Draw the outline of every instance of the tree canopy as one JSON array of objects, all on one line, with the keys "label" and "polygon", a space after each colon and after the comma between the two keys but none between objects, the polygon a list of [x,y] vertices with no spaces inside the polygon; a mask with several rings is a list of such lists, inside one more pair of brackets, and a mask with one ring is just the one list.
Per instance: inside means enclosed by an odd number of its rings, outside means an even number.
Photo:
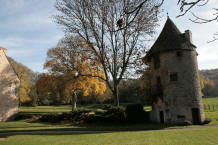
[{"label": "tree canopy", "polygon": [[[107,0],[68,0],[59,0],[55,5],[60,14],[55,17],[56,22],[62,26],[67,34],[68,33],[80,36],[88,45],[91,52],[100,64],[100,67],[103,69],[105,78],[99,77],[107,83],[107,85],[114,95],[114,99],[117,105],[119,105],[118,86],[122,79],[136,74],[138,68],[144,68],[141,59],[144,54],[146,41],[154,34],[158,19],[159,7],[160,4],[158,0],[147,0],[145,3],[144,0],[119,0],[115,1]],[[141,8],[135,11],[135,6],[139,6]]]},{"label": "tree canopy", "polygon": [[105,83],[97,77],[93,76],[100,76],[101,79],[104,79],[105,77],[103,72],[99,65],[98,61],[95,61],[95,56],[88,52],[88,45],[79,37],[66,36],[58,43],[57,47],[50,49],[47,54],[47,60],[45,64],[45,68],[48,69],[51,74],[57,78],[57,76],[62,83],[61,86],[56,88],[63,88],[65,94],[72,97],[72,110],[76,110],[76,104],[78,95],[86,97],[95,95],[96,96],[101,96],[105,93],[106,87]]},{"label": "tree canopy", "polygon": [[33,101],[35,99],[34,96],[36,93],[32,91],[34,91],[35,83],[37,78],[37,74],[35,73],[27,67],[22,64],[17,62],[13,59],[10,57],[8,57],[8,59],[13,68],[21,82],[19,91],[20,101],[20,105],[30,105]]}]

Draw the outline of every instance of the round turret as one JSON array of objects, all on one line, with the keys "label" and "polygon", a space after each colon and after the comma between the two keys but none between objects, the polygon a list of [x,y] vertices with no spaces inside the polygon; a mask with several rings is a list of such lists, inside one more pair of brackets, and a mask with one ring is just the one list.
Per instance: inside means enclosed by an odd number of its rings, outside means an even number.
[{"label": "round turret", "polygon": [[150,70],[152,75],[151,81],[152,91],[152,97],[154,98],[153,109],[151,115],[151,119],[157,122],[177,124],[182,123],[188,121],[192,122],[196,124],[201,123],[205,120],[204,112],[202,102],[202,96],[201,91],[200,80],[198,71],[197,56],[196,47],[192,43],[191,37],[191,33],[188,29],[185,33],[181,33],[172,21],[168,17],[168,19],[160,35],[155,43],[149,51],[146,57],[146,60],[150,66]]}]

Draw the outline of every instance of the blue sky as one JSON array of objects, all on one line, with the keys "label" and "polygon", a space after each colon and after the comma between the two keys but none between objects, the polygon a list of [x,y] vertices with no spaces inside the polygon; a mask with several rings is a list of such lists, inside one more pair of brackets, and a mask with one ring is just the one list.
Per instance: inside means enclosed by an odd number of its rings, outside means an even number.
[{"label": "blue sky", "polygon": [[[43,65],[46,59],[46,54],[48,49],[54,47],[57,43],[59,39],[63,37],[62,29],[58,25],[54,23],[51,16],[57,13],[56,9],[54,7],[55,0],[0,0],[0,46],[7,48],[8,50],[7,54],[11,57],[25,65],[34,71],[43,72]],[[160,27],[156,29],[159,31],[161,30],[166,20],[166,12],[168,12],[170,17],[181,31],[182,33],[187,29],[191,30],[193,35],[193,40],[194,44],[198,47],[197,50],[199,54],[198,58],[199,62],[199,69],[207,69],[218,68],[218,41],[211,43],[206,42],[212,39],[213,33],[218,32],[218,27],[217,22],[210,23],[201,25],[192,23],[188,19],[193,17],[189,14],[184,17],[178,18],[175,16],[179,14],[179,10],[176,6],[176,0],[166,0],[166,1],[163,7],[165,9],[161,15]],[[193,9],[193,11],[200,16],[207,17],[207,18],[211,16],[211,8],[218,5],[218,0],[210,0],[210,3],[206,6],[201,8]],[[159,34],[157,32],[156,38]]]}]

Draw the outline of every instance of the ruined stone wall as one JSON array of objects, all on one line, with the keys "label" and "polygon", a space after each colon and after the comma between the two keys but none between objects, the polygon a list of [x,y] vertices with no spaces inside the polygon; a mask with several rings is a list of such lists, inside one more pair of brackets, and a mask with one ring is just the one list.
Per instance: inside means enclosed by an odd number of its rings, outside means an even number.
[{"label": "ruined stone wall", "polygon": [[[151,115],[151,119],[155,121],[160,122],[159,111],[164,111],[164,122],[171,123],[177,123],[187,121],[192,121],[192,108],[199,108],[200,112],[200,119],[202,123],[205,119],[202,101],[202,96],[201,91],[200,80],[198,72],[198,67],[197,60],[196,51],[181,51],[181,56],[177,56],[177,51],[170,51],[166,52],[160,54],[160,68],[155,70],[153,65],[151,65],[152,80],[152,84],[153,92],[155,92],[157,76],[160,76],[163,93],[163,100],[159,99],[153,106],[154,109]],[[177,81],[170,81],[170,74],[177,73]],[[152,57],[151,64],[154,64],[154,60]]]},{"label": "ruined stone wall", "polygon": [[10,64],[7,59],[5,52],[5,50],[1,49],[0,50],[0,122],[10,120],[13,116],[15,114],[18,112],[19,99],[18,94],[20,93],[18,93],[20,82],[12,67],[11,68]]}]

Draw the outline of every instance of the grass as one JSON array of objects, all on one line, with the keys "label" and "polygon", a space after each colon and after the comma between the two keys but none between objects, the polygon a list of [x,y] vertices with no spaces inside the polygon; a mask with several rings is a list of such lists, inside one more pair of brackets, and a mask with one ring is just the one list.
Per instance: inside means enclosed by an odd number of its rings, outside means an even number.
[{"label": "grass", "polygon": [[212,119],[211,123],[209,124],[212,125],[216,125],[214,124],[218,125],[218,97],[213,97],[215,98],[205,98],[203,99],[205,114],[206,118],[208,118]]},{"label": "grass", "polygon": [[203,98],[203,103],[206,105],[210,104],[211,105],[218,105],[218,97],[215,97],[211,98]]},{"label": "grass", "polygon": [[67,105],[63,106],[45,106],[29,107],[20,107],[19,110],[20,113],[27,113],[38,114],[53,113],[58,113],[67,112],[71,111],[71,107],[70,105]]},{"label": "grass", "polygon": [[[56,124],[41,122],[33,122],[32,120],[26,119],[25,120],[21,120],[8,122],[1,122],[0,125],[0,132],[17,131],[26,131],[47,130],[71,130],[76,131],[80,130],[85,131],[96,130],[94,131],[111,130],[121,131],[134,130],[144,130],[157,129],[166,128],[166,126],[164,125],[151,123],[133,124],[125,124],[127,125],[119,124],[114,125],[106,124],[98,124],[96,127],[96,124],[73,125],[71,124]],[[71,107],[70,105],[66,105],[64,106],[47,106],[27,107],[20,107],[19,110],[19,114],[22,115],[26,115],[31,116],[35,115],[52,114],[67,112],[71,112]],[[95,105],[78,106],[78,110],[90,110],[94,112],[101,112],[106,110],[101,109],[102,105],[95,104]],[[150,111],[151,107],[145,107],[144,109],[148,111],[149,109]]]},{"label": "grass", "polygon": [[[192,128],[197,126],[180,127],[176,126],[174,127],[170,127],[158,124],[128,124],[108,125],[102,124],[80,125],[60,124],[56,124],[37,122],[33,122],[30,120],[18,120],[20,121],[4,122],[0,123],[0,132],[13,131],[22,131],[41,130],[39,131],[47,130],[54,131],[59,130],[82,131],[103,131],[107,130],[112,132],[90,133],[65,133],[59,134],[55,133],[47,134],[41,134],[28,135],[23,133],[17,134],[10,134],[10,133],[3,135],[0,134],[0,145],[36,145],[40,144],[47,145],[99,145],[97,144],[106,145],[112,144],[116,145],[175,145],[173,144],[182,145],[214,145],[218,144],[218,128],[204,128],[200,129]],[[22,114],[30,114],[34,115],[39,114],[46,114],[67,112],[71,111],[71,105],[67,106],[49,106],[27,107],[21,107],[19,111]],[[206,107],[205,111],[206,117],[212,119],[212,122],[208,125],[218,125],[218,108],[215,108],[215,110],[208,110]],[[79,109],[90,109],[94,111],[104,111],[101,107],[101,105],[90,105],[86,106],[79,106]],[[203,99],[204,104],[207,105],[215,104],[218,105],[218,97],[216,98],[209,98]],[[152,108],[146,106],[144,109],[148,111]],[[151,129],[162,129],[162,130],[144,131]],[[171,128],[184,128],[182,129],[173,129]],[[165,129],[172,129],[170,130],[164,130]]]},{"label": "grass", "polygon": [[78,133],[48,134],[42,134],[26,135],[22,134],[18,135],[9,135],[1,136],[7,139],[0,141],[0,145],[58,145],[218,145],[218,128],[208,128],[206,129],[202,129],[180,130],[171,130],[149,131],[136,131],[130,132],[132,131],[122,132],[115,132],[103,133],[105,132],[97,133]]},{"label": "grass", "polygon": [[[151,124],[145,123],[147,124],[127,125],[111,125],[99,124],[96,128],[96,125],[80,125],[60,124],[56,124],[37,122],[33,122],[30,120],[18,120],[20,121],[4,122],[0,123],[0,132],[11,131],[16,131],[37,130],[146,130],[155,129],[170,128],[168,127],[163,125],[157,124]],[[70,105],[67,105],[63,106],[47,106],[27,107],[20,107],[19,111],[21,115],[22,114],[30,114],[34,115],[39,114],[47,114],[56,113],[69,112],[71,111],[71,107]],[[217,110],[212,111],[205,109],[205,114],[207,118],[211,118],[212,120],[210,124],[208,125],[218,125],[218,108],[214,108]],[[79,106],[78,109],[83,110],[87,110],[85,109],[96,111],[103,111],[102,106],[97,104],[98,105],[93,105]],[[204,98],[203,101],[205,105],[212,104],[218,104],[218,97],[216,98]],[[151,110],[151,107],[145,107],[143,108],[147,111]],[[177,126],[175,127],[169,127],[172,128],[181,128],[181,126]],[[191,127],[193,126],[188,126]]]}]

